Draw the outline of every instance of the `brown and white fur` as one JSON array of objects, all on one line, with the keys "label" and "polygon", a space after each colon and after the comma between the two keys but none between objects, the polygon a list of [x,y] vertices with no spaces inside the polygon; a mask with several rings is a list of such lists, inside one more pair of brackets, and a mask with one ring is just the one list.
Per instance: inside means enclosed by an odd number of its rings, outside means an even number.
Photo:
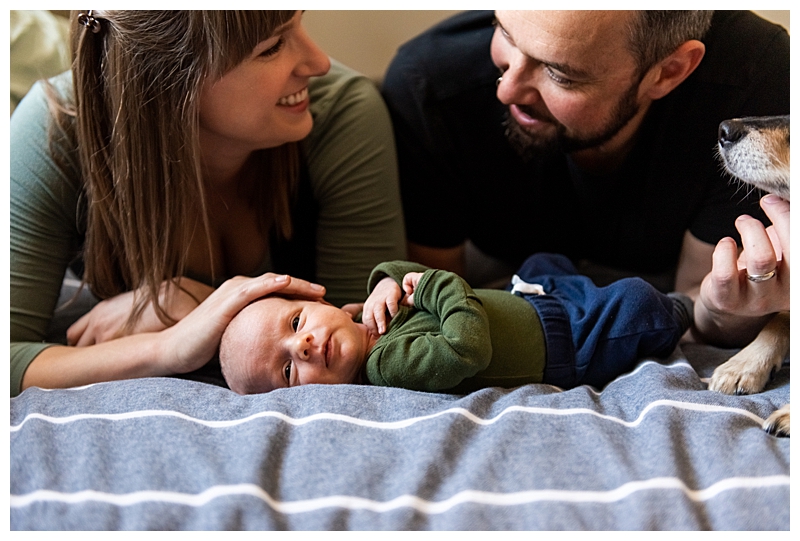
[{"label": "brown and white fur", "polygon": [[[789,115],[770,117],[753,117],[723,121],[720,125],[718,150],[727,171],[745,183],[789,200],[790,158],[789,129]],[[748,394],[761,392],[774,372],[779,370],[789,351],[789,312],[782,312],[774,316],[758,335],[755,340],[714,371],[709,384],[709,389],[729,394]],[[769,433],[784,436],[790,436],[790,407],[786,404],[767,418],[763,427]]]}]

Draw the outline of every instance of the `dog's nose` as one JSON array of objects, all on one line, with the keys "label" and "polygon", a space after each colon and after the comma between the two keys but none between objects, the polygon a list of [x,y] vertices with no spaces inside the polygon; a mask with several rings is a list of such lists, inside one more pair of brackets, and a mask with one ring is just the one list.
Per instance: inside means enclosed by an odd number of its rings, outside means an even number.
[{"label": "dog's nose", "polygon": [[745,136],[747,131],[745,125],[739,121],[734,119],[732,120],[727,120],[720,123],[718,133],[718,139],[720,144],[724,146],[732,144],[740,140]]}]

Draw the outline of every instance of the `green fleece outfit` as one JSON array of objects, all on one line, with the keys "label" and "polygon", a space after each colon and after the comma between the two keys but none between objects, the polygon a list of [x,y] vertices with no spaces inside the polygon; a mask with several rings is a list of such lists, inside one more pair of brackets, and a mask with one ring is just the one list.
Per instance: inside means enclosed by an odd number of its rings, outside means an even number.
[{"label": "green fleece outfit", "polygon": [[401,306],[389,325],[386,334],[379,339],[368,355],[365,367],[367,381],[375,385],[399,387],[422,391],[446,391],[460,394],[491,386],[509,388],[542,381],[545,364],[545,337],[537,313],[527,300],[502,290],[473,289],[456,274],[402,261],[379,263],[370,276],[368,286],[369,292],[387,275],[401,285],[406,272],[424,272],[414,292],[414,308]]}]

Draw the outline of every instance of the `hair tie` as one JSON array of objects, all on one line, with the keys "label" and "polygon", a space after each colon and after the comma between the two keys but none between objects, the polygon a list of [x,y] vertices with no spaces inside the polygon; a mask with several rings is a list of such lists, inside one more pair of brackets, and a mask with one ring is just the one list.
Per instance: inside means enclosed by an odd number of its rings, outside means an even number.
[{"label": "hair tie", "polygon": [[93,10],[88,10],[88,13],[80,13],[78,16],[78,22],[82,25],[91,30],[95,34],[101,32],[101,26],[99,20],[93,16]]}]

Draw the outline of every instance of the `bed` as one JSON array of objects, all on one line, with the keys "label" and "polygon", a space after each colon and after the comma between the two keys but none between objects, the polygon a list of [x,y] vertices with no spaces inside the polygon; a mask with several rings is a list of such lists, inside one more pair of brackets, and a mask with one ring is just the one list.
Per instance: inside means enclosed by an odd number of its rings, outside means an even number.
[{"label": "bed", "polygon": [[529,385],[510,390],[493,388],[462,396],[352,385],[300,387],[244,397],[210,383],[174,378],[156,378],[105,383],[67,390],[27,389],[10,403],[10,524],[12,530],[234,530],[653,530],[789,530],[790,440],[764,434],[759,425],[773,411],[790,400],[788,359],[764,392],[753,396],[725,396],[707,390],[707,377],[732,351],[684,344],[667,359],[643,359],[634,370],[599,390],[584,386],[565,391],[546,385]]}]

